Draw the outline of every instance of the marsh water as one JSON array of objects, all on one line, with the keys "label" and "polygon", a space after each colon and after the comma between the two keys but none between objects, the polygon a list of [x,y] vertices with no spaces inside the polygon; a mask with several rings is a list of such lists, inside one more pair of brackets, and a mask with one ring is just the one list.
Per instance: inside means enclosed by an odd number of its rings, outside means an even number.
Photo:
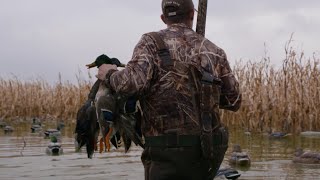
[{"label": "marsh water", "polygon": [[[3,130],[0,131],[0,179],[5,180],[50,179],[54,180],[59,179],[92,179],[97,180],[102,179],[133,180],[144,180],[143,167],[140,160],[140,156],[142,149],[136,146],[132,147],[129,153],[125,154],[123,149],[118,150],[114,149],[107,153],[95,153],[93,159],[87,159],[85,149],[80,152],[75,152],[73,133],[73,127],[67,127],[62,130],[62,147],[65,154],[58,156],[50,156],[46,155],[45,150],[49,142],[42,133],[31,133],[30,127],[26,126],[18,126],[13,133],[5,134]],[[241,174],[240,180],[250,179],[254,180],[263,179],[275,179],[279,180],[294,179],[300,180],[301,179],[320,179],[320,165],[295,164],[292,161],[293,154],[296,147],[301,147],[305,149],[320,152],[320,138],[316,137],[288,136],[281,139],[272,139],[265,135],[257,134],[247,134],[236,128],[230,130],[230,147],[235,143],[241,144],[243,150],[250,154],[252,162],[250,168],[243,168],[235,167]],[[228,166],[228,159],[230,155],[231,147],[227,152],[222,166]],[[53,128],[48,126],[47,128]]]}]

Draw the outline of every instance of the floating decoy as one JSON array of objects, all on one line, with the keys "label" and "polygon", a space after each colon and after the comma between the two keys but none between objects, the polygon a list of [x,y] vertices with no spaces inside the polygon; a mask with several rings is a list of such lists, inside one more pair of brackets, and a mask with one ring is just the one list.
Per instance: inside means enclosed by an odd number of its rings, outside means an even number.
[{"label": "floating decoy", "polygon": [[32,125],[31,128],[31,133],[33,133],[40,132],[42,129],[41,125]]},{"label": "floating decoy", "polygon": [[40,125],[42,125],[40,120],[36,118],[33,118],[32,120],[31,129],[31,133],[40,132],[42,130],[42,126]]},{"label": "floating decoy", "polygon": [[48,129],[43,133],[45,134],[45,138],[51,138],[52,136],[59,137],[61,136],[61,133],[59,129]]},{"label": "floating decoy", "polygon": [[300,136],[307,137],[319,137],[320,139],[320,132],[316,131],[304,131],[306,132],[302,132],[301,131]]},{"label": "floating decoy", "polygon": [[8,126],[8,125],[4,127],[4,132],[5,134],[10,133],[14,131],[14,128],[12,126]]},{"label": "floating decoy", "polygon": [[0,128],[5,128],[3,127],[7,126],[6,122],[4,122],[1,118],[0,123]]},{"label": "floating decoy", "polygon": [[245,152],[242,152],[240,145],[236,144],[233,146],[233,150],[232,152],[230,160],[229,158],[229,162],[231,165],[248,166],[249,166],[251,162],[249,155]]},{"label": "floating decoy", "polygon": [[320,164],[320,153],[316,152],[307,151],[303,151],[303,149],[302,148],[298,148],[297,150],[296,148],[296,151],[294,155],[293,162],[296,163],[313,164]]},{"label": "floating decoy", "polygon": [[215,177],[215,178],[224,179],[229,179],[234,180],[238,179],[241,175],[238,171],[232,168],[221,168],[223,169],[219,169]]},{"label": "floating decoy", "polygon": [[269,136],[271,138],[281,138],[289,136],[290,134],[282,132],[272,132],[274,133],[270,133]]},{"label": "floating decoy", "polygon": [[63,150],[61,146],[61,143],[59,143],[57,137],[55,136],[53,136],[49,139],[51,139],[51,141],[47,148],[46,149],[46,154],[49,155],[53,155],[55,156],[63,154]]},{"label": "floating decoy", "polygon": [[32,125],[40,125],[41,127],[42,123],[41,125],[41,120],[37,118],[33,118],[32,121]]},{"label": "floating decoy", "polygon": [[65,126],[64,122],[63,121],[59,121],[57,124],[57,129],[59,129],[61,131]]}]

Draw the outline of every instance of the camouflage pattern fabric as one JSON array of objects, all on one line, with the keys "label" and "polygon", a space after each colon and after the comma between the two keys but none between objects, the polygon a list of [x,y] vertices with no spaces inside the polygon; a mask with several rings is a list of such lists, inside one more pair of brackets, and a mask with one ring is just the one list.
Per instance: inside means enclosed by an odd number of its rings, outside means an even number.
[{"label": "camouflage pattern fabric", "polygon": [[[157,48],[154,39],[147,34],[143,35],[141,39],[135,48],[132,58],[129,62],[124,70],[113,73],[110,77],[110,84],[112,89],[121,94],[129,95],[136,95],[141,97],[141,103],[143,112],[142,131],[144,136],[157,136],[166,134],[171,130],[175,130],[178,135],[200,135],[199,120],[199,109],[193,105],[193,97],[190,86],[197,86],[197,82],[191,83],[190,74],[190,67],[199,72],[205,71],[222,80],[221,94],[224,96],[221,101],[220,108],[236,111],[240,107],[241,97],[239,90],[239,85],[232,72],[227,59],[225,52],[220,48],[205,38],[201,36],[183,24],[175,24],[165,29],[158,32],[165,42],[172,58],[174,65],[169,69],[161,67],[161,61],[157,53]],[[211,111],[218,111],[214,109]]]},{"label": "camouflage pattern fabric", "polygon": [[208,180],[212,177],[210,172],[208,170],[210,167],[210,163],[208,160],[204,160],[201,156],[200,147],[189,147],[177,148],[155,147],[146,147],[142,154],[141,158],[144,166],[145,180],[171,180],[175,179],[180,180]]}]

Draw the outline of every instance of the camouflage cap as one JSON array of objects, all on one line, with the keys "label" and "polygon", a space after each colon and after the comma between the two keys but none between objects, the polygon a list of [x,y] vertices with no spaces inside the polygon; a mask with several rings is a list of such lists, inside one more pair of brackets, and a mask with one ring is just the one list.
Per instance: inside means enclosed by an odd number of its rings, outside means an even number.
[{"label": "camouflage cap", "polygon": [[194,9],[194,5],[192,0],[162,0],[162,11],[164,16],[169,17],[173,17],[179,15],[185,14],[189,12],[190,10]]}]

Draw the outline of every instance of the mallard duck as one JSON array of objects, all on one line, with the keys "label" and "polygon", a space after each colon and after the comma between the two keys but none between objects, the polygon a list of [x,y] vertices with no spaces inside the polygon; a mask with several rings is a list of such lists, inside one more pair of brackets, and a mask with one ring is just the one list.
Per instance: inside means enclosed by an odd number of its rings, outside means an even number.
[{"label": "mallard duck", "polygon": [[[123,96],[119,95],[106,94],[103,98],[98,98],[96,103],[97,109],[97,114],[100,114],[98,120],[100,128],[100,131],[102,135],[102,141],[105,142],[105,147],[109,152],[110,146],[109,139],[115,138],[117,133],[121,136],[125,149],[125,154],[130,149],[132,141],[136,144],[144,148],[144,144],[142,142],[142,135],[140,130],[139,116],[140,112],[136,110],[136,100],[133,98],[127,98]],[[135,103],[125,103],[132,100]],[[112,113],[117,111],[120,112],[115,115]],[[122,107],[124,108],[116,109],[116,103],[118,108]],[[117,142],[113,144],[117,147]],[[104,147],[103,146],[100,142],[100,147]]]},{"label": "mallard duck", "polygon": [[47,148],[46,149],[46,154],[49,155],[53,155],[55,156],[63,154],[63,150],[61,146],[61,143],[59,143],[57,137],[53,136],[49,139],[51,139],[51,141]]},{"label": "mallard duck", "polygon": [[[75,146],[76,152],[79,152],[81,148],[85,145],[86,145],[87,154],[88,158],[92,158],[94,151],[98,150],[98,145],[97,147],[99,133],[100,133],[99,123],[97,121],[96,110],[95,106],[92,105],[92,102],[88,101],[78,110],[77,114],[77,118],[75,132]],[[116,148],[121,146],[120,145],[121,139],[119,132],[115,132],[117,133],[112,137],[111,138],[111,142]],[[100,152],[107,150],[103,147],[100,147]],[[104,133],[108,133],[110,129],[106,129],[105,128]],[[105,144],[101,141],[100,146],[102,146]]]},{"label": "mallard duck", "polygon": [[[86,144],[87,150],[88,158],[91,158],[93,153],[97,148],[98,136],[100,132],[102,137],[99,141],[100,153],[104,151],[109,151],[111,146],[110,141],[117,149],[121,143],[121,139],[122,137],[125,147],[125,152],[127,152],[131,144],[131,139],[137,144],[136,137],[136,133],[128,133],[128,130],[132,130],[132,122],[127,123],[127,119],[129,119],[117,114],[118,118],[114,118],[115,107],[117,99],[114,97],[110,90],[106,87],[104,83],[97,81],[98,84],[96,93],[93,92],[96,100],[89,100],[78,110],[77,117],[77,121],[75,133],[76,143],[77,147],[76,150],[79,150],[82,146]],[[124,67],[117,58],[110,58],[103,54],[96,59],[94,63],[86,65],[89,68],[95,67],[99,67],[103,64],[113,64],[119,67]],[[119,99],[122,99],[120,97],[116,97]]]},{"label": "mallard duck", "polygon": [[12,126],[8,126],[8,125],[4,127],[4,132],[5,134],[10,133],[14,131],[14,128]]},{"label": "mallard duck", "polygon": [[[142,145],[141,141],[138,136],[141,136],[136,133],[131,121],[134,117],[133,113],[129,115],[117,114],[113,114],[116,112],[116,104],[120,104],[119,107],[134,106],[134,111],[136,108],[136,100],[134,99],[128,103],[130,98],[121,97],[117,95],[113,95],[108,87],[106,87],[105,83],[100,83],[99,88],[96,94],[94,104],[96,108],[100,130],[102,137],[100,140],[100,154],[103,150],[108,152],[110,149],[110,140],[115,139],[114,141],[111,141],[117,149],[119,137],[117,139],[118,135],[122,137],[125,148],[125,152],[127,152],[131,145],[131,141],[133,141],[137,144]],[[95,67],[99,67],[104,64],[113,64],[119,67],[124,67],[125,65],[121,63],[118,59],[114,58],[110,58],[103,54],[96,58],[97,59],[93,63],[86,65],[89,68]],[[128,114],[127,109],[123,111]]]},{"label": "mallard duck", "polygon": [[248,166],[249,166],[251,162],[249,155],[245,152],[242,152],[240,145],[236,144],[233,146],[233,150],[232,152],[230,160],[229,158],[229,162],[231,165]]},{"label": "mallard duck", "polygon": [[297,150],[296,148],[296,151],[294,155],[293,162],[296,163],[315,164],[320,164],[320,153],[316,152],[306,151],[304,152],[302,148],[298,148]]},{"label": "mallard duck", "polygon": [[228,179],[235,180],[237,179],[242,175],[238,173],[238,171],[232,168],[221,168],[223,169],[219,169],[215,177],[215,178],[224,179]]},{"label": "mallard duck", "polygon": [[[114,138],[114,134],[115,135],[117,131],[114,129],[113,124],[112,122],[107,122],[104,120],[104,116],[110,115],[112,116],[113,115],[111,111],[104,111],[102,112],[100,107],[96,107],[99,104],[111,104],[112,107],[114,103],[115,105],[115,99],[110,100],[107,102],[102,101],[104,100],[100,100],[101,102],[97,103],[99,100],[99,97],[104,96],[108,95],[106,94],[110,94],[109,98],[113,98],[113,96],[109,93],[108,88],[103,84],[105,83],[100,83],[98,91],[95,96],[95,102],[96,112],[98,114],[97,121],[98,119],[99,130],[102,136],[102,137],[99,142],[100,146],[100,153],[103,151],[110,151],[110,139]],[[95,67],[99,67],[104,64],[113,64],[118,66],[119,67],[124,67],[125,65],[120,62],[117,58],[109,58],[107,55],[103,54],[99,56],[98,56],[94,62],[86,65],[88,69]],[[118,147],[118,143],[114,141],[114,144],[116,148]],[[107,113],[110,112],[109,114]]]},{"label": "mallard duck", "polygon": [[93,106],[91,101],[88,101],[78,110],[77,115],[75,132],[76,150],[76,151],[80,151],[81,148],[85,145],[86,145],[87,156],[91,159],[94,152],[97,148],[98,136],[100,131],[98,122],[97,121],[96,110],[95,106]]},{"label": "mallard duck", "polygon": [[107,55],[103,54],[99,56],[98,56],[94,62],[90,64],[86,64],[87,68],[99,67],[103,64],[113,64],[117,66],[118,67],[125,67],[125,65],[120,62],[117,58],[109,58]]}]

